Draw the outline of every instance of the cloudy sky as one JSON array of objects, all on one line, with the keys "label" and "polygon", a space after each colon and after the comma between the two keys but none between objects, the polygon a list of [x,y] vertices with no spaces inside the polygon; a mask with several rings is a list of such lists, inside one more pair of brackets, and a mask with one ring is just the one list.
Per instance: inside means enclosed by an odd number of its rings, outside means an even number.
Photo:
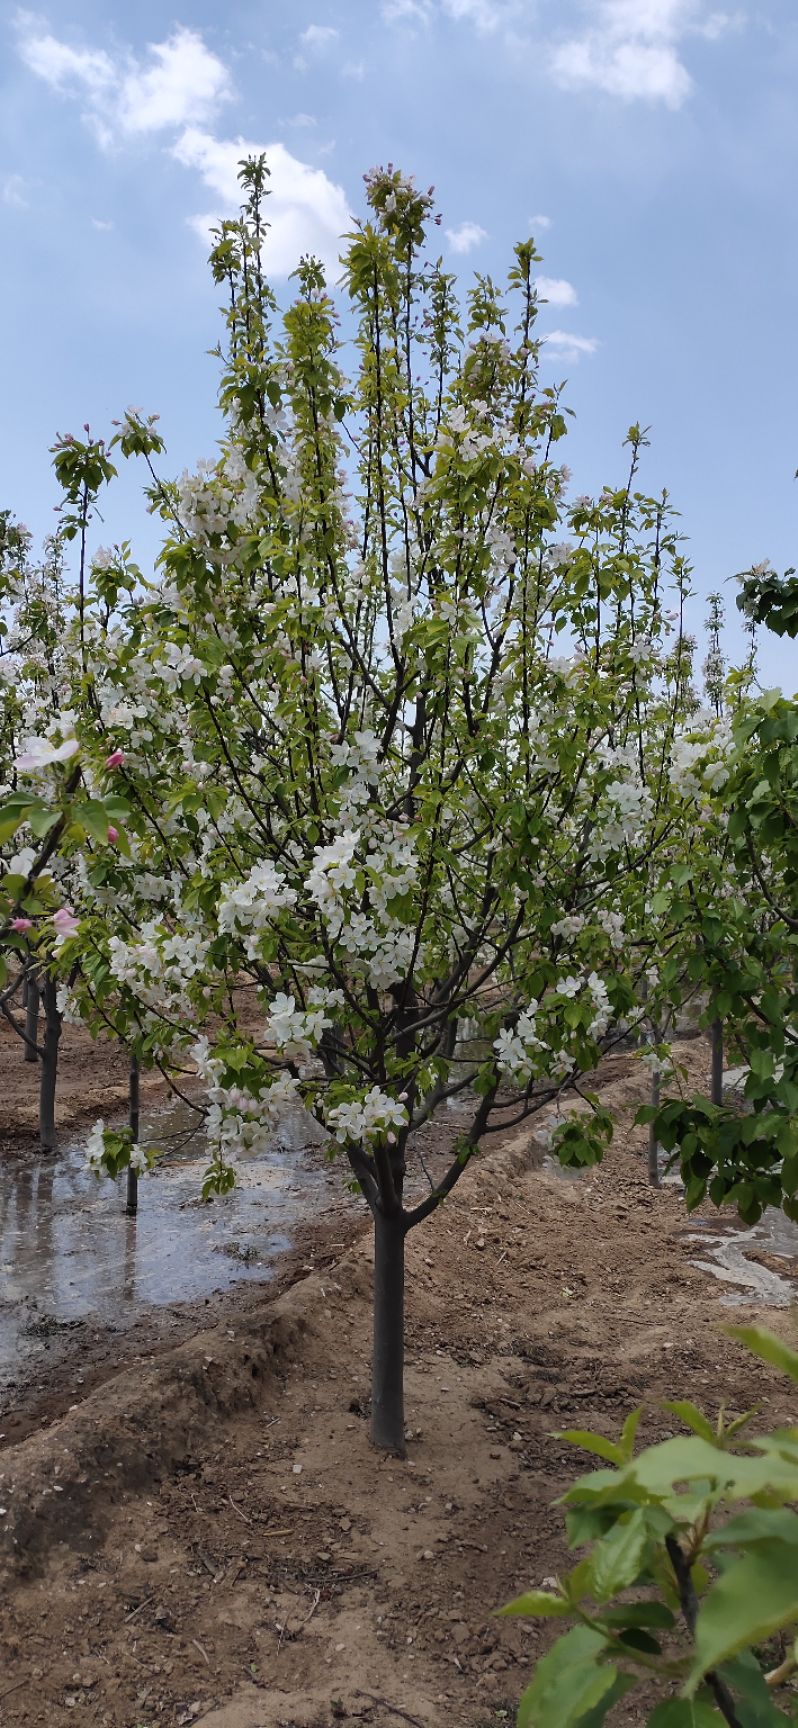
[{"label": "cloudy sky", "polygon": [[[635,418],[652,427],[644,479],[652,491],[666,484],[683,517],[702,595],[766,556],[780,569],[798,559],[796,379],[798,243],[789,187],[798,180],[798,7],[788,0],[576,0],[225,0],[186,0],[176,14],[151,0],[53,0],[49,12],[0,7],[0,195],[3,413],[0,499],[39,533],[50,527],[55,496],[46,454],[54,435],[90,423],[101,432],[129,402],[160,414],[174,472],[212,452],[216,294],[204,263],[209,222],[235,208],[235,164],[248,147],[266,149],[272,170],[270,269],[283,280],[303,250],[313,249],[335,268],[338,235],[361,205],[362,173],[390,159],[435,188],[443,215],[441,245],[451,267],[504,272],[514,240],[533,232],[543,255],[545,374],[567,383],[576,418],[567,457],[580,493],[623,475],[621,440]],[[107,522],[107,539],[130,533],[144,553],[153,546],[127,479]],[[772,638],[762,648],[765,680],[798,686],[792,651]]]}]

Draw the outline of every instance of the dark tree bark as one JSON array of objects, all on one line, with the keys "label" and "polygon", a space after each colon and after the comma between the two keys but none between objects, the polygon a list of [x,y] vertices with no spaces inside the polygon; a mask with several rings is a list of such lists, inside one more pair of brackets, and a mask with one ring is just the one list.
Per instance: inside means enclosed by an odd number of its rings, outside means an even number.
[{"label": "dark tree bark", "polygon": [[40,1079],[39,1114],[40,1144],[43,1151],[53,1151],[56,1142],[55,1107],[59,1048],[62,1026],[62,1017],[57,1007],[57,988],[55,980],[45,971],[42,976],[41,993],[44,1011],[45,1029]]},{"label": "dark tree bark", "polygon": [[722,1021],[717,1017],[711,1024],[711,1101],[719,1107],[723,1102],[724,1039]]},{"label": "dark tree bark", "polygon": [[[659,1148],[655,1123],[649,1124],[648,1163],[648,1175],[651,1186],[660,1187],[659,1160]],[[661,1087],[659,1071],[652,1073],[651,1082],[651,1104],[654,1108],[659,1109]]]},{"label": "dark tree bark", "polygon": [[24,1062],[35,1063],[38,1059],[37,1049],[39,1022],[40,1000],[39,982],[34,967],[30,965],[26,968],[25,985],[26,992],[25,1003],[25,1029]]},{"label": "dark tree bark", "polygon": [[404,1385],[404,1292],[405,1220],[401,1211],[387,1216],[378,1206],[374,1213],[375,1241],[371,1437],[374,1445],[399,1457],[405,1456]]},{"label": "dark tree bark", "polygon": [[[140,1086],[139,1063],[136,1055],[131,1053],[129,1076],[129,1125],[134,1143],[138,1140],[140,1119]],[[127,1172],[125,1212],[127,1216],[136,1216],[138,1208],[138,1175],[129,1165]]]}]

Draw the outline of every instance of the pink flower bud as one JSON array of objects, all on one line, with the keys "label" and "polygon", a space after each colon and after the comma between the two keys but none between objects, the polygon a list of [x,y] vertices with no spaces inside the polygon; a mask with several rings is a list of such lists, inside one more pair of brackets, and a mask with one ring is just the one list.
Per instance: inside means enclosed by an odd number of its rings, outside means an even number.
[{"label": "pink flower bud", "polygon": [[124,751],[120,749],[116,749],[106,758],[105,765],[106,769],[114,769],[122,764],[125,759],[125,755]]},{"label": "pink flower bud", "polygon": [[389,1131],[386,1137],[388,1144],[392,1146],[397,1144],[396,1135],[391,1131]]},{"label": "pink flower bud", "polygon": [[62,907],[53,914],[53,924],[60,938],[68,938],[76,933],[79,921],[70,907]]},{"label": "pink flower bud", "polygon": [[18,933],[25,933],[33,928],[33,920],[23,917],[16,917],[11,922],[11,929]]},{"label": "pink flower bud", "polygon": [[107,831],[107,837],[110,844],[115,844],[119,837],[119,830],[113,825],[109,824]]}]

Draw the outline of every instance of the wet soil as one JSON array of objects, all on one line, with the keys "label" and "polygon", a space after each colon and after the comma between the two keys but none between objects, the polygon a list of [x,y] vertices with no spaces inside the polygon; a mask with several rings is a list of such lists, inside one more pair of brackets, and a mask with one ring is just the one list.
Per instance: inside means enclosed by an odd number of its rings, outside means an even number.
[{"label": "wet soil", "polygon": [[[796,1343],[794,1311],[760,1308],[693,1261],[708,1258],[673,1186],[652,1193],[645,1179],[645,1131],[632,1125],[646,1082],[624,1057],[604,1068],[601,1090],[617,1121],[615,1143],[602,1168],[570,1182],[543,1168],[529,1128],[474,1162],[443,1211],[410,1238],[408,1246],[408,1457],[404,1463],[375,1456],[367,1437],[371,1245],[355,1214],[318,1230],[270,1288],[251,1282],[183,1307],[181,1340],[153,1351],[131,1334],[112,1340],[119,1368],[93,1387],[64,1382],[57,1419],[0,1453],[1,1723],[39,1728],[70,1719],[107,1728],[331,1728],[333,1722],[477,1728],[509,1722],[547,1632],[531,1623],[495,1622],[490,1611],[511,1596],[556,1574],[566,1560],[557,1495],[583,1462],[554,1432],[574,1425],[616,1432],[628,1408],[645,1403],[645,1437],[666,1433],[670,1420],[657,1405],[664,1396],[689,1396],[710,1408],[761,1406],[763,1423],[796,1418],[779,1376],[748,1358],[723,1332],[728,1319],[757,1314]],[[621,1704],[612,1722],[630,1728],[643,1718]],[[776,1253],[781,1282],[794,1289],[791,1260]],[[697,1077],[707,1056],[699,1043],[685,1057]],[[731,1292],[745,1300],[732,1314],[724,1300]]]}]

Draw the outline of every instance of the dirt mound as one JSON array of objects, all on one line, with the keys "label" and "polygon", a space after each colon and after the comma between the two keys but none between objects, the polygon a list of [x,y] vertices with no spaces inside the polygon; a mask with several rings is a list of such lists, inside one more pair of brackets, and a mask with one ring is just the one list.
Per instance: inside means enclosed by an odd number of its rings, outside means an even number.
[{"label": "dirt mound", "polygon": [[250,1318],[245,1334],[216,1330],[201,1334],[154,1361],[124,1371],[72,1408],[51,1431],[33,1437],[3,1452],[0,1491],[7,1511],[0,1523],[0,1583],[4,1568],[25,1573],[37,1570],[48,1553],[59,1544],[91,1544],[99,1538],[108,1513],[121,1495],[139,1491],[173,1471],[187,1468],[207,1437],[209,1424],[277,1396],[277,1383],[293,1360],[306,1321],[300,1313],[280,1313],[272,1303]]}]

